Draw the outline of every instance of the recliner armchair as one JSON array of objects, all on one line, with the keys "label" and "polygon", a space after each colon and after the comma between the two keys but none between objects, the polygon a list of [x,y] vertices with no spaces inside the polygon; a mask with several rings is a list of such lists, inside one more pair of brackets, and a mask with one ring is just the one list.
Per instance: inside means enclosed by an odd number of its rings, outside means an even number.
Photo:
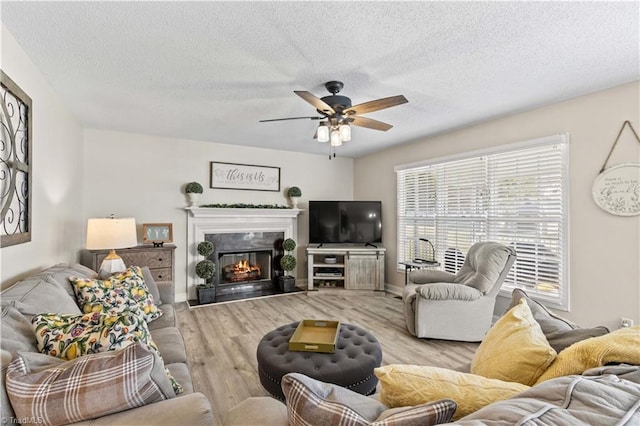
[{"label": "recliner armchair", "polygon": [[406,323],[409,332],[417,337],[472,342],[481,341],[491,325],[496,297],[516,257],[515,249],[493,242],[481,242],[475,244],[469,249],[463,265],[456,274],[438,270],[423,269],[411,272],[409,277],[412,282],[405,287],[402,296]]}]

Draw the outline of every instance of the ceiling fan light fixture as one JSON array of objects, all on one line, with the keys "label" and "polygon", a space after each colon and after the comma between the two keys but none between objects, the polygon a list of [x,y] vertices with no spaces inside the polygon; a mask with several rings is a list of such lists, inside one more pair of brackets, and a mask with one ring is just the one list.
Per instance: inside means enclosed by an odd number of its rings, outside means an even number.
[{"label": "ceiling fan light fixture", "polygon": [[329,129],[328,122],[324,121],[320,122],[317,131],[317,141],[323,143],[329,142],[330,138],[330,133]]},{"label": "ceiling fan light fixture", "polygon": [[331,131],[330,142],[331,140],[331,146],[337,147],[342,145],[342,140],[340,135],[340,131],[336,129]]},{"label": "ceiling fan light fixture", "polygon": [[398,95],[374,100],[354,105],[349,97],[338,94],[345,85],[339,81],[330,81],[325,83],[325,87],[332,95],[319,97],[310,92],[303,90],[294,90],[295,94],[314,107],[318,115],[314,116],[280,118],[263,120],[259,122],[266,122],[303,119],[321,120],[315,132],[313,139],[320,143],[330,142],[330,159],[335,156],[335,147],[341,147],[343,143],[351,140],[351,125],[381,131],[388,131],[393,125],[361,116],[364,114],[389,108],[409,102],[403,95]]},{"label": "ceiling fan light fixture", "polygon": [[343,142],[350,141],[351,139],[351,130],[349,125],[348,124],[344,124],[339,126],[339,129],[340,137]]}]

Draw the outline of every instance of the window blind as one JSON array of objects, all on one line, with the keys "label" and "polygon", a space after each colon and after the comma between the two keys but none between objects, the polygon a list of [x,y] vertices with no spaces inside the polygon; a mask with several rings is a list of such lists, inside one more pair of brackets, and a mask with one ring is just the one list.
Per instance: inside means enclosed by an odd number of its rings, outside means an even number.
[{"label": "window blind", "polygon": [[460,268],[471,245],[481,241],[496,241],[512,247],[517,251],[517,258],[503,286],[503,291],[510,292],[513,288],[518,287],[556,307],[568,309],[567,189],[568,137],[563,134],[510,145],[497,149],[396,167],[397,183],[398,269],[399,262],[434,256],[429,245],[419,239],[428,239],[435,247],[435,257],[446,271],[454,273]]}]

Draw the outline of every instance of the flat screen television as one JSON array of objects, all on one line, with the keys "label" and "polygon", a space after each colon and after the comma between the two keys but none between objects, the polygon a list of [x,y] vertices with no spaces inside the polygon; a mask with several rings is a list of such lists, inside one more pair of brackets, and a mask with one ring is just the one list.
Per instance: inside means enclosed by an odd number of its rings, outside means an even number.
[{"label": "flat screen television", "polygon": [[309,201],[309,242],[318,244],[333,243],[382,243],[382,232],[381,201]]}]

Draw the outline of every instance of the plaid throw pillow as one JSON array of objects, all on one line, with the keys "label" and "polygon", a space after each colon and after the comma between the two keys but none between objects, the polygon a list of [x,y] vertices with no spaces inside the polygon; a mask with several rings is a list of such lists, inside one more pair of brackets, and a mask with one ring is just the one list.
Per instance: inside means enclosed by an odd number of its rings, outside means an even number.
[{"label": "plaid throw pillow", "polygon": [[441,424],[449,421],[458,407],[453,400],[442,400],[416,406],[391,409],[377,401],[339,386],[319,381],[298,373],[289,373],[283,377],[282,387],[286,400],[289,421],[291,426],[313,426],[321,424],[347,424],[351,426],[401,426],[418,425],[425,426]]},{"label": "plaid throw pillow", "polygon": [[103,416],[136,407],[172,398],[175,394],[165,373],[163,364],[159,356],[143,344],[138,343],[117,351],[107,352],[79,358],[67,362],[42,354],[27,352],[18,352],[7,368],[6,379],[7,392],[17,418],[35,419],[38,423],[52,425],[68,424]]},{"label": "plaid throw pillow", "polygon": [[160,317],[162,313],[155,304],[153,296],[145,283],[142,268],[133,266],[121,273],[115,274],[105,280],[68,277],[73,286],[77,301],[84,313],[104,313],[115,315],[125,312],[131,312],[137,315],[143,316],[146,321],[150,322]]}]

